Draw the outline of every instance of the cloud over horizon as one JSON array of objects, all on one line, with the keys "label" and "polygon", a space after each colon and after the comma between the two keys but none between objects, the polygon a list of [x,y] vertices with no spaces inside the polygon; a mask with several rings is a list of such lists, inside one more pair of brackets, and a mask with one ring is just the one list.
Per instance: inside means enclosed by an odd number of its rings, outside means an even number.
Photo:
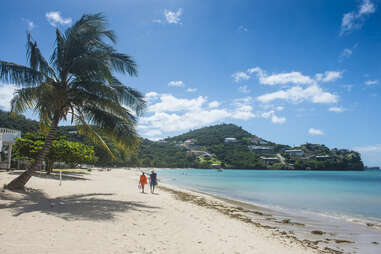
[{"label": "cloud over horizon", "polygon": [[47,20],[52,26],[57,27],[57,25],[70,25],[72,22],[72,18],[64,18],[62,17],[60,12],[58,11],[53,11],[51,12],[47,12],[45,15],[45,16]]},{"label": "cloud over horizon", "polygon": [[352,11],[344,14],[342,19],[341,26],[340,35],[343,35],[351,32],[352,30],[361,29],[365,21],[365,17],[376,12],[376,6],[369,0],[363,0],[360,5],[356,11]]}]

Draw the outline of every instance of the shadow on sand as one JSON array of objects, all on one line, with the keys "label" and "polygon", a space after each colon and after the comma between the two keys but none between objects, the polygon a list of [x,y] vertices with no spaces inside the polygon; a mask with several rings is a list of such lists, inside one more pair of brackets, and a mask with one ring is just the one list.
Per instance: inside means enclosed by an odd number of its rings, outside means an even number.
[{"label": "shadow on sand", "polygon": [[39,212],[49,215],[53,215],[68,221],[77,220],[90,220],[94,221],[105,220],[113,220],[118,212],[126,212],[130,210],[137,210],[147,212],[152,212],[160,207],[149,206],[140,202],[115,200],[100,198],[103,196],[112,196],[115,194],[109,193],[98,193],[71,195],[49,199],[45,194],[38,190],[30,190],[27,192],[12,192],[10,191],[0,192],[0,199],[8,202],[0,204],[0,209],[9,209],[13,210],[13,216],[19,216],[26,213]]},{"label": "shadow on sand", "polygon": [[[88,173],[76,172],[62,172],[62,181],[67,181],[67,180],[71,181],[82,180],[90,180],[84,176],[88,175],[86,174]],[[33,177],[48,179],[60,180],[59,179],[60,177],[59,174],[60,173],[54,172],[48,175],[46,172],[40,172],[38,171],[33,173]],[[13,175],[16,177],[20,175],[20,174],[25,171],[11,171],[13,172],[8,172],[9,175]]]}]

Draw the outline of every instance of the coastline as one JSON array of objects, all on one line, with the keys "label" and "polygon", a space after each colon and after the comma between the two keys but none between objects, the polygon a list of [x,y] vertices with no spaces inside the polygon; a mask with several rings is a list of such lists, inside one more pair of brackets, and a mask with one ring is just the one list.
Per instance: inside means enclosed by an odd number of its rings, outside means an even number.
[{"label": "coastline", "polygon": [[202,207],[216,210],[221,213],[230,217],[258,227],[271,231],[273,237],[281,241],[285,239],[296,242],[305,247],[314,249],[321,253],[373,253],[380,243],[376,241],[378,238],[373,239],[373,242],[367,241],[365,245],[357,244],[349,238],[344,239],[335,232],[323,231],[320,224],[312,222],[311,218],[304,218],[264,207],[260,205],[214,194],[199,191],[192,189],[184,189],[173,185],[165,184],[161,184],[161,188],[175,196],[177,199],[194,203]]},{"label": "coastline", "polygon": [[[5,245],[0,246],[0,253],[19,253],[27,248],[32,253],[55,251],[60,254],[72,252],[74,247],[76,253],[284,253],[348,253],[352,243],[328,233],[318,234],[304,233],[306,227],[292,218],[286,218],[272,210],[248,203],[177,187],[172,185],[159,183],[158,195],[139,193],[136,187],[140,169],[133,169],[113,169],[109,171],[94,170],[90,173],[64,174],[62,186],[59,186],[58,175],[34,177],[28,185],[29,189],[27,194],[6,192],[0,192],[0,219],[2,227],[0,231],[0,239]],[[0,185],[15,177],[14,173],[0,172]],[[41,234],[30,236],[32,232],[38,232]],[[75,239],[81,239],[77,243]]]},{"label": "coastline", "polygon": [[[379,219],[373,218],[352,217],[341,214],[322,213],[318,212],[296,209],[292,209],[260,203],[242,199],[239,195],[232,195],[227,192],[217,191],[202,185],[183,185],[187,181],[183,181],[179,191],[184,189],[220,200],[236,207],[245,208],[249,218],[265,227],[274,227],[280,230],[284,236],[288,232],[292,232],[291,237],[297,236],[298,240],[304,241],[308,244],[322,247],[326,247],[342,251],[346,253],[374,253],[380,251],[381,224]],[[166,174],[165,184],[171,179],[177,179],[179,175],[170,176]],[[170,188],[178,188],[178,185],[174,186]],[[181,177],[187,177],[187,173]]]}]

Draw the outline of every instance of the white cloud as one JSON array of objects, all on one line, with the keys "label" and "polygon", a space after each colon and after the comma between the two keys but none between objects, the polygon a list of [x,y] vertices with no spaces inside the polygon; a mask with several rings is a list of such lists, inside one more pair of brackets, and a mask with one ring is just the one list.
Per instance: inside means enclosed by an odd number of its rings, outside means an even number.
[{"label": "white cloud", "polygon": [[155,19],[153,20],[152,21],[152,22],[161,24],[162,22],[162,20],[160,19]]},{"label": "white cloud", "polygon": [[162,132],[161,131],[157,129],[152,129],[154,130],[150,130],[144,133],[145,136],[152,137],[158,136],[162,135]]},{"label": "white cloud", "polygon": [[341,107],[330,107],[328,110],[332,112],[340,113],[345,111],[345,109]]},{"label": "white cloud", "polygon": [[276,109],[277,111],[281,111],[285,109],[284,108],[283,106],[277,106]]},{"label": "white cloud", "polygon": [[324,132],[321,130],[313,128],[310,128],[308,131],[309,134],[312,135],[324,135]]},{"label": "white cloud", "polygon": [[342,85],[342,86],[347,92],[351,92],[353,87],[353,85],[349,84],[345,85]]},{"label": "white cloud", "polygon": [[353,150],[360,152],[381,152],[381,144],[375,144],[377,145],[363,146],[358,146],[353,148]]},{"label": "white cloud", "polygon": [[170,81],[168,84],[168,86],[177,87],[183,87],[184,86],[184,82],[182,81]]},{"label": "white cloud", "polygon": [[370,14],[375,12],[375,7],[373,3],[372,4],[370,0],[363,0],[363,2],[361,6],[360,5],[359,15]]},{"label": "white cloud", "polygon": [[189,88],[185,91],[190,92],[196,92],[197,90],[197,88]]},{"label": "white cloud", "polygon": [[360,152],[361,154],[362,159],[366,162],[367,165],[372,166],[381,166],[381,144],[374,144],[376,145],[359,146],[353,147],[353,150]]},{"label": "white cloud", "polygon": [[164,11],[164,15],[167,22],[167,23],[172,24],[181,24],[181,17],[183,12],[182,8],[181,8],[176,11],[177,12],[166,10]]},{"label": "white cloud", "polygon": [[345,48],[342,53],[341,56],[341,58],[347,58],[351,56],[353,52],[351,49]]},{"label": "white cloud", "polygon": [[317,81],[328,82],[332,82],[342,77],[342,72],[336,71],[325,71],[324,74],[319,73],[315,75]]},{"label": "white cloud", "polygon": [[271,93],[264,94],[258,97],[257,96],[257,100],[263,103],[268,103],[274,100],[284,100],[295,103],[300,103],[304,101],[309,101],[315,103],[336,103],[338,100],[338,96],[328,92],[323,91],[321,87],[315,84],[305,88],[299,86],[295,86],[286,90],[281,90]]},{"label": "white cloud", "polygon": [[210,108],[216,108],[220,106],[220,103],[217,101],[213,101],[209,103],[208,106]]},{"label": "white cloud", "polygon": [[28,19],[22,18],[23,21],[27,23],[28,27],[28,30],[31,31],[35,26],[34,22]]},{"label": "white cloud", "polygon": [[207,98],[202,96],[192,99],[181,99],[177,98],[170,94],[161,94],[160,97],[160,102],[154,104],[149,106],[148,107],[147,111],[152,112],[169,112],[190,111],[195,111],[200,110],[203,105],[203,104],[207,102]]},{"label": "white cloud", "polygon": [[240,25],[238,29],[239,30],[244,32],[248,32],[248,27],[247,29],[244,25]]},{"label": "white cloud", "polygon": [[239,92],[245,93],[249,93],[251,91],[249,90],[247,85],[243,85],[245,86],[240,86],[238,89]]},{"label": "white cloud", "polygon": [[159,97],[159,94],[155,92],[152,91],[145,94],[145,100],[148,102],[150,102],[154,100]]},{"label": "white cloud", "polygon": [[255,117],[255,115],[252,111],[253,109],[251,105],[253,101],[252,97],[249,96],[247,97],[236,99],[233,101],[232,106],[235,108],[232,113],[232,118],[244,120],[247,120]]},{"label": "white cloud", "polygon": [[2,84],[4,85],[0,85],[0,109],[1,107],[4,111],[5,110],[9,111],[11,108],[10,102],[13,97],[13,95],[16,90],[16,86],[8,84]]},{"label": "white cloud", "polygon": [[267,75],[265,71],[264,71],[259,67],[254,67],[256,68],[251,68],[246,71],[250,74],[256,73],[260,83],[263,84],[267,85],[286,84],[290,83],[297,84],[312,84],[316,82],[308,76],[306,76],[298,72],[281,73],[277,74]]},{"label": "white cloud", "polygon": [[63,18],[58,10],[54,12],[47,12],[45,16],[48,21],[51,25],[55,27],[58,25],[67,25],[71,24],[72,20],[72,18]]},{"label": "white cloud", "polygon": [[252,98],[248,97],[234,100],[231,108],[221,108],[221,104],[217,101],[212,101],[208,103],[207,97],[200,96],[193,99],[177,98],[170,94],[159,94],[155,92],[146,93],[146,98],[152,98],[148,102],[147,116],[140,118],[138,127],[143,133],[143,135],[151,137],[154,136],[162,136],[169,132],[181,131],[204,126],[228,119],[232,119],[247,120],[256,116],[252,113]]},{"label": "white cloud", "polygon": [[223,109],[213,109],[211,110],[207,110],[193,111],[187,112],[183,114],[179,114],[163,112],[155,112],[152,116],[146,117],[142,117],[140,120],[140,124],[147,125],[152,128],[157,129],[165,133],[165,132],[182,131],[211,124],[217,121],[220,121],[230,116],[230,113]]},{"label": "white cloud", "polygon": [[246,80],[250,79],[250,76],[244,72],[236,72],[238,73],[234,73],[232,76],[235,82],[240,82],[242,80]]},{"label": "white cloud", "polygon": [[286,122],[286,118],[284,117],[279,117],[276,115],[274,110],[270,110],[272,111],[264,112],[263,112],[261,116],[266,119],[270,118],[272,122],[278,124],[282,124]]},{"label": "white cloud", "polygon": [[343,49],[343,50],[339,57],[339,62],[341,62],[346,59],[350,57],[353,53],[354,49],[356,49],[358,47],[358,43],[357,43],[351,48],[347,48]]},{"label": "white cloud", "polygon": [[357,11],[352,11],[344,14],[342,19],[340,35],[343,35],[355,29],[360,29],[362,26],[364,22],[365,16],[366,16],[375,12],[376,8],[374,4],[369,0],[363,0]]},{"label": "white cloud", "polygon": [[378,84],[380,82],[377,80],[369,80],[365,82],[366,83],[364,84],[369,86]]},{"label": "white cloud", "polygon": [[286,122],[286,118],[284,117],[279,117],[275,115],[273,115],[271,120],[272,120],[273,123],[282,124]]}]

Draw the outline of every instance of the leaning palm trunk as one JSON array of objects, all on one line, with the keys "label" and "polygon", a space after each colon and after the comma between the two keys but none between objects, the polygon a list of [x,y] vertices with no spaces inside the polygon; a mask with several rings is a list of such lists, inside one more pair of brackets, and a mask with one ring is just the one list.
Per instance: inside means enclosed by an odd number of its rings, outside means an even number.
[{"label": "leaning palm trunk", "polygon": [[33,172],[41,168],[41,163],[45,160],[46,156],[49,152],[52,142],[55,139],[57,126],[59,121],[59,117],[54,117],[50,127],[49,132],[45,139],[45,143],[43,148],[39,153],[36,159],[26,171],[19,176],[13,180],[7,185],[7,189],[14,190],[20,189],[24,189],[24,187],[31,177]]},{"label": "leaning palm trunk", "polygon": [[39,114],[41,123],[44,128],[49,123],[50,128],[43,148],[32,165],[27,170],[8,185],[9,189],[22,189],[31,177],[34,171],[38,170],[49,152],[50,147],[56,134],[56,129],[59,121],[71,117],[72,123],[78,127],[79,133],[87,136],[113,156],[111,151],[98,132],[108,136],[113,142],[125,151],[136,148],[138,141],[138,135],[135,128],[137,117],[141,115],[145,107],[145,101],[143,95],[132,88],[126,86],[114,76],[114,72],[126,73],[132,76],[137,76],[136,64],[130,56],[116,51],[110,42],[115,43],[115,36],[113,31],[107,29],[107,23],[102,14],[85,15],[63,33],[57,28],[56,33],[56,46],[49,62],[44,58],[36,43],[28,33],[27,42],[27,57],[30,67],[0,60],[0,82],[16,84],[21,87],[16,91],[11,103],[13,113],[22,113],[28,110],[33,110]]}]

